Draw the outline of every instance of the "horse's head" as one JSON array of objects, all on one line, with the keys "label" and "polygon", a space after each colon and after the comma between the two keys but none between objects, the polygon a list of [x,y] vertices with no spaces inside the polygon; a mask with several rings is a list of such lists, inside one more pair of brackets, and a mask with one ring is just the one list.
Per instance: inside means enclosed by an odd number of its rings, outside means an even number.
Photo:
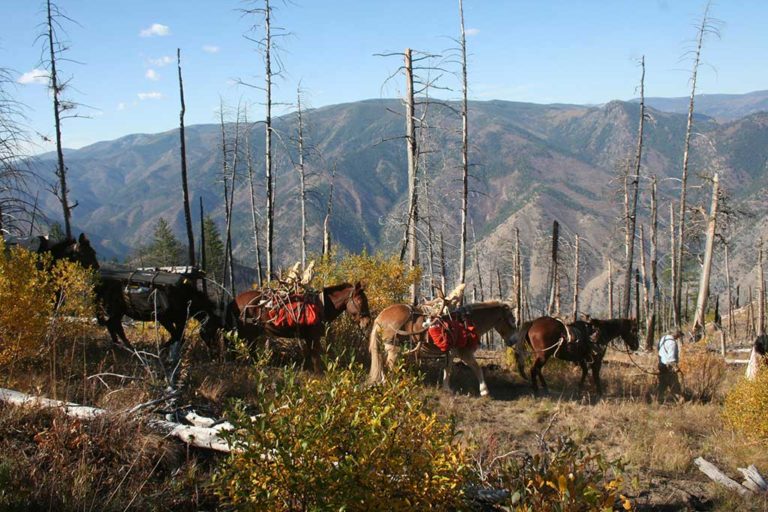
[{"label": "horse's head", "polygon": [[98,269],[99,265],[95,251],[86,235],[82,232],[77,240],[71,239],[66,239],[49,246],[45,249],[49,251],[55,261],[61,259],[66,259],[69,261],[78,263],[85,268],[94,269]]},{"label": "horse's head", "polygon": [[346,312],[356,321],[357,321],[362,329],[366,329],[370,323],[371,318],[367,296],[364,291],[364,287],[360,282],[356,282],[353,286],[348,299],[346,302]]},{"label": "horse's head", "polygon": [[622,329],[621,334],[622,339],[630,350],[634,351],[638,350],[639,346],[638,321],[635,319],[626,320],[627,324],[626,328]]}]

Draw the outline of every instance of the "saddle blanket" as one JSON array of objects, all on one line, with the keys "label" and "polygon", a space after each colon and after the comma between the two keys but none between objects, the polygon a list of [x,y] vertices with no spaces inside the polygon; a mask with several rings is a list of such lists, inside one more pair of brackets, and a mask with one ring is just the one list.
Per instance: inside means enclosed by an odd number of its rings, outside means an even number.
[{"label": "saddle blanket", "polygon": [[306,300],[303,296],[298,297],[292,297],[285,305],[271,309],[268,313],[268,321],[277,328],[302,326],[306,327],[315,325],[321,321],[322,313],[321,305],[316,302],[310,300]]},{"label": "saddle blanket", "polygon": [[431,326],[428,330],[429,339],[443,352],[447,352],[452,348],[468,348],[475,349],[479,344],[479,336],[474,325],[468,321],[466,323],[460,320],[448,319],[442,319]]}]

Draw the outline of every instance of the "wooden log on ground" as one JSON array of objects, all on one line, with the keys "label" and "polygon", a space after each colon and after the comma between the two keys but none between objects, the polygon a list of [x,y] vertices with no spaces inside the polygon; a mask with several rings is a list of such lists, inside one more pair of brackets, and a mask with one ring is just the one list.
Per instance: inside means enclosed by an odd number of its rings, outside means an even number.
[{"label": "wooden log on ground", "polygon": [[750,360],[746,359],[736,359],[726,358],[725,361],[726,364],[740,365],[741,364],[749,364]]},{"label": "wooden log on ground", "polygon": [[768,493],[768,483],[762,476],[754,465],[750,465],[748,468],[737,468],[739,472],[741,472],[744,477],[744,481],[742,485],[747,488],[756,493],[761,493],[765,494]]},{"label": "wooden log on ground", "polygon": [[701,471],[708,477],[715,482],[724,486],[744,496],[752,495],[752,491],[746,487],[740,484],[723,473],[715,466],[701,457],[697,457],[694,462],[699,469]]},{"label": "wooden log on ground", "polygon": [[[149,419],[146,424],[151,429],[164,435],[175,437],[192,446],[228,453],[233,451],[229,443],[219,436],[220,428],[209,428],[197,426],[189,426],[163,420]],[[28,406],[60,409],[68,416],[89,420],[94,419],[109,412],[107,410],[30,395],[16,391],[0,388],[0,401],[20,406]]]}]

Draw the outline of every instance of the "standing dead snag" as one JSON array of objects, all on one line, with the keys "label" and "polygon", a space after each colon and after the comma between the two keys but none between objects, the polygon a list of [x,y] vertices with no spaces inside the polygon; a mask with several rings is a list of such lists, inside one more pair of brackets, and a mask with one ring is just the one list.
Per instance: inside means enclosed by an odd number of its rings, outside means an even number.
[{"label": "standing dead snag", "polygon": [[712,263],[718,209],[719,181],[717,172],[713,177],[713,186],[711,207],[708,221],[706,245],[704,259],[697,300],[693,331],[696,336],[703,332],[704,322],[704,317],[706,312]]},{"label": "standing dead snag", "polygon": [[44,63],[49,69],[49,88],[51,92],[53,103],[57,160],[57,167],[55,173],[58,179],[58,187],[55,192],[62,206],[65,234],[67,238],[72,239],[71,218],[71,212],[79,203],[70,204],[68,196],[69,192],[67,184],[67,167],[65,166],[62,141],[62,120],[68,117],[79,117],[75,114],[63,115],[68,111],[75,109],[78,104],[62,99],[62,94],[69,85],[69,80],[61,80],[57,67],[57,62],[60,57],[68,48],[59,38],[56,27],[61,28],[60,20],[73,21],[62,13],[57,5],[50,0],[46,1],[46,13],[45,32],[39,35],[37,39],[43,39],[47,42],[48,61]]},{"label": "standing dead snag", "polygon": [[260,244],[259,237],[259,226],[257,216],[256,202],[254,188],[254,170],[251,145],[250,140],[251,126],[248,121],[247,107],[244,112],[244,118],[245,130],[244,141],[246,148],[246,154],[250,204],[254,247],[256,258],[257,283],[260,288],[263,283],[263,279]]},{"label": "standing dead snag", "polygon": [[464,21],[463,0],[459,0],[460,28],[460,42],[462,77],[462,107],[461,111],[462,123],[462,193],[461,216],[461,231],[459,273],[459,281],[462,285],[466,282],[467,230],[468,200],[468,183],[469,173],[468,144],[468,87],[466,34]]},{"label": "standing dead snag", "polygon": [[[409,267],[412,271],[418,264],[417,226],[418,222],[418,161],[417,142],[415,130],[413,65],[411,48],[406,48],[404,55],[404,67],[406,79],[406,96],[405,100],[406,122],[406,137],[408,172],[409,212],[407,222],[407,237],[409,248]],[[410,300],[412,304],[416,304],[418,286],[415,282],[410,285]]]},{"label": "standing dead snag", "polygon": [[578,320],[579,294],[579,236],[575,234],[574,259],[573,293],[573,309],[572,318],[574,322]]},{"label": "standing dead snag", "polygon": [[296,169],[299,174],[299,195],[301,222],[300,226],[301,254],[301,263],[302,269],[306,267],[306,259],[307,255],[306,242],[307,235],[306,232],[306,179],[304,155],[304,131],[302,106],[300,85],[297,89],[297,138],[298,164]]},{"label": "standing dead snag", "polygon": [[681,180],[680,199],[678,219],[678,234],[676,251],[673,260],[673,265],[675,272],[675,278],[673,290],[673,306],[674,320],[676,327],[681,325],[682,280],[683,256],[685,243],[687,186],[690,145],[693,126],[694,104],[698,71],[704,39],[707,34],[719,34],[709,14],[711,3],[708,1],[697,32],[696,45],[690,82],[691,88],[684,145]]},{"label": "standing dead snag", "polygon": [[334,165],[331,171],[331,176],[329,192],[326,208],[326,212],[323,223],[323,238],[322,255],[324,260],[326,260],[330,257],[331,247],[330,220],[332,214],[333,198],[334,186],[335,182],[336,166]]},{"label": "standing dead snag", "polygon": [[555,220],[553,223],[552,238],[550,271],[548,280],[549,286],[548,290],[549,296],[547,311],[547,316],[552,316],[559,308],[559,304],[557,304],[559,300],[558,257],[559,231],[559,223]]},{"label": "standing dead snag", "polygon": [[179,128],[180,140],[181,174],[183,197],[183,204],[188,243],[188,257],[189,265],[195,266],[195,247],[192,223],[187,176],[187,167],[184,118],[185,114],[185,105],[182,76],[180,57],[180,49],[177,47],[177,61],[180,99],[180,113],[179,117],[180,129]]},{"label": "standing dead snag", "polygon": [[[638,136],[636,152],[634,160],[634,172],[631,178],[631,205],[627,204],[628,209],[626,221],[626,236],[627,244],[625,270],[624,289],[629,290],[631,285],[632,271],[633,267],[634,243],[637,220],[637,207],[639,191],[639,183],[642,157],[645,111],[644,92],[645,64],[644,55],[641,59],[640,102],[640,106]],[[629,318],[630,302],[630,294],[625,292],[621,315],[625,318]]]}]

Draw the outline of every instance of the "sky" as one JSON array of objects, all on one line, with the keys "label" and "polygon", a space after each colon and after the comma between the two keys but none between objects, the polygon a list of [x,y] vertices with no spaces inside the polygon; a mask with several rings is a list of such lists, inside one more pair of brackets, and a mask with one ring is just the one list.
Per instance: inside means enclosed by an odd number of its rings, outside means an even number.
[{"label": "sky", "polygon": [[[177,128],[179,112],[176,49],[181,49],[187,125],[218,122],[219,105],[249,104],[252,118],[261,116],[264,92],[238,83],[263,84],[263,61],[255,45],[244,36],[260,37],[261,32],[248,32],[259,20],[240,11],[250,4],[237,0],[58,0],[59,8],[77,23],[63,22],[69,49],[58,67],[61,75],[71,80],[67,98],[83,105],[78,112],[87,118],[66,120],[63,129],[64,147],[76,148],[133,133],[154,133]],[[601,104],[611,100],[635,98],[640,74],[638,58],[646,56],[646,95],[669,97],[689,95],[690,51],[705,4],[705,0],[463,0],[469,57],[469,96],[471,100],[504,100],[543,103]],[[436,55],[452,48],[459,33],[458,0],[274,0],[273,24],[288,34],[279,38],[279,54],[284,70],[273,90],[278,114],[292,111],[299,82],[309,107],[402,95],[402,79],[386,80],[400,67],[400,58],[375,55],[401,52],[407,47]],[[765,35],[768,3],[763,0],[724,0],[712,4],[711,15],[720,20],[720,37],[710,37],[705,43],[698,93],[744,93],[768,88],[768,39]],[[5,91],[26,106],[26,124],[33,136],[33,152],[50,151],[54,134],[52,105],[41,66],[42,40],[36,40],[44,20],[42,0],[0,0],[0,68],[11,69],[15,82]],[[459,80],[449,73],[440,78],[444,97],[459,98]]]}]

